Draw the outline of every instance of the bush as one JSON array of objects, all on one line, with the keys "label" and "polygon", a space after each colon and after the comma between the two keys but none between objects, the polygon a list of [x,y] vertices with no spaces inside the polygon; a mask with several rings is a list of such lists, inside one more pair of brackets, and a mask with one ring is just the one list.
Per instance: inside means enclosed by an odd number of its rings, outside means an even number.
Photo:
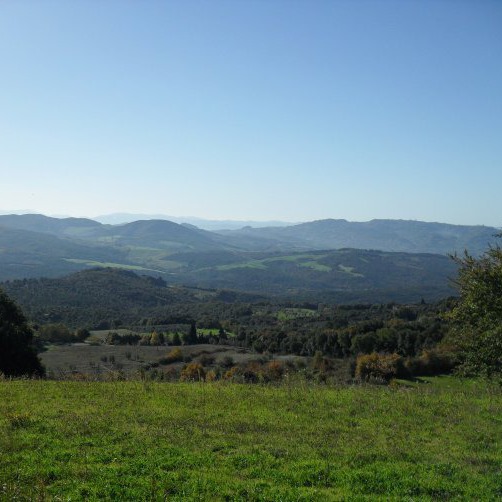
[{"label": "bush", "polygon": [[261,363],[258,361],[249,361],[239,372],[242,378],[245,383],[256,383],[263,378],[263,372]]},{"label": "bush", "polygon": [[206,377],[206,381],[210,382],[218,380],[217,379],[217,373],[213,370],[211,370],[207,372]]},{"label": "bush", "polygon": [[285,370],[284,365],[280,361],[274,360],[269,362],[265,365],[264,372],[264,376],[266,380],[271,381],[277,381],[281,380],[284,374]]},{"label": "bush", "polygon": [[225,368],[232,368],[230,367],[234,366],[234,361],[232,357],[227,355],[226,357],[225,355],[220,363],[221,366]]},{"label": "bush", "polygon": [[379,383],[388,383],[391,379],[399,377],[405,378],[409,376],[409,372],[405,368],[403,358],[397,354],[383,354],[374,353],[366,355],[359,355],[356,360],[355,377],[361,381]]},{"label": "bush", "polygon": [[182,370],[180,376],[180,381],[198,381],[205,380],[205,371],[202,365],[196,362],[192,362],[185,366]]},{"label": "bush", "polygon": [[38,335],[39,339],[43,342],[52,343],[71,343],[77,341],[77,339],[74,334],[70,331],[68,327],[63,324],[59,323],[60,324],[48,324],[44,325],[39,328]]},{"label": "bush", "polygon": [[179,376],[178,372],[176,368],[172,366],[167,368],[164,372],[164,380],[169,381],[177,381]]},{"label": "bush", "polygon": [[90,335],[90,331],[84,328],[79,328],[75,331],[74,335],[75,339],[80,342],[82,342],[87,339]]},{"label": "bush", "polygon": [[436,349],[424,350],[419,358],[410,358],[405,362],[405,366],[411,375],[416,376],[430,376],[451,373],[458,363],[458,361],[454,354]]},{"label": "bush", "polygon": [[238,368],[235,366],[232,367],[226,371],[223,377],[226,380],[234,380],[236,377],[238,373]]},{"label": "bush", "polygon": [[173,348],[165,357],[160,359],[159,362],[161,364],[170,364],[176,362],[182,361],[183,359],[183,354],[180,348]]},{"label": "bush", "polygon": [[215,358],[213,355],[209,354],[202,354],[199,358],[199,362],[204,366],[210,366],[214,363],[215,359]]}]

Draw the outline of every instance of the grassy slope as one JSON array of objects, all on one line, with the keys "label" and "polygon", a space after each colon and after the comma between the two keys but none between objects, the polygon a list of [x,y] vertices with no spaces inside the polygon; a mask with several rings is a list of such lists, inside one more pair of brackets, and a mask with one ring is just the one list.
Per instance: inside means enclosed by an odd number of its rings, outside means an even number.
[{"label": "grassy slope", "polygon": [[0,381],[0,500],[64,499],[165,500],[320,500],[444,500],[449,499],[494,500],[501,496],[501,393],[475,382],[461,382],[446,377],[412,388],[387,388],[365,387],[327,388],[299,383],[277,387],[213,384],[162,384],[146,382],[108,382]]}]

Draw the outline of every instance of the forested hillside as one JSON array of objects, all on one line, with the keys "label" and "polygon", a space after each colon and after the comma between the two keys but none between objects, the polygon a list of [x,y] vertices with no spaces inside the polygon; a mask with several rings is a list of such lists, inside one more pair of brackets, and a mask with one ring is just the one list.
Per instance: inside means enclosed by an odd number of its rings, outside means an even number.
[{"label": "forested hillside", "polygon": [[185,270],[174,276],[185,284],[253,292],[275,296],[316,301],[357,302],[387,302],[391,301],[408,302],[419,301],[424,297],[431,301],[455,294],[449,279],[455,276],[457,266],[446,256],[427,254],[394,253],[348,249],[333,251],[282,254],[278,253],[245,253],[229,255],[219,262],[213,254],[197,253],[172,255],[171,259],[187,264]]},{"label": "forested hillside", "polygon": [[250,242],[257,249],[267,249],[265,242],[272,249],[333,249],[348,248],[371,249],[386,251],[416,252],[444,254],[459,252],[467,249],[475,255],[481,254],[494,239],[497,229],[483,226],[466,226],[403,220],[373,220],[366,222],[351,222],[344,220],[327,219],[282,227],[254,228],[248,227],[238,230],[220,232],[234,243],[245,246],[245,242]]}]

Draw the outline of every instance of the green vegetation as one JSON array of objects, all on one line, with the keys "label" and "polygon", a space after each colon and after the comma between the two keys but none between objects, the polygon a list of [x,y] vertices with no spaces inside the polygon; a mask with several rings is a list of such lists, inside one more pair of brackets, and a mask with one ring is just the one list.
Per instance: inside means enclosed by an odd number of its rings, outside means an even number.
[{"label": "green vegetation", "polygon": [[363,274],[360,274],[356,272],[354,272],[354,267],[345,266],[341,264],[338,265],[339,269],[348,274],[355,276],[363,277]]},{"label": "green vegetation", "polygon": [[[332,301],[340,303],[404,302],[417,301],[424,296],[430,302],[455,293],[449,286],[448,280],[455,272],[455,264],[444,255],[417,254],[349,249],[335,249],[327,242],[325,249],[312,245],[307,251],[309,239],[301,244],[292,241],[276,242],[260,237],[255,241],[239,237],[216,234],[166,221],[141,221],[123,225],[109,226],[86,220],[48,218],[41,215],[0,216],[0,281],[45,277],[57,277],[91,267],[109,267],[131,270],[160,277],[172,284],[182,284],[199,288],[229,290],[306,301]],[[332,222],[326,222],[322,225],[312,225],[316,232],[325,235],[325,225],[332,226]],[[479,241],[469,239],[470,248],[478,249]],[[469,235],[472,230],[460,228],[458,232]],[[484,235],[488,230],[473,229]],[[395,251],[402,248],[398,245],[390,248]]]},{"label": "green vegetation", "polygon": [[461,298],[448,316],[453,323],[453,329],[449,338],[452,343],[456,345],[462,359],[461,369],[467,374],[481,375],[496,378],[502,383],[502,251],[501,247],[492,247],[479,258],[475,258],[466,252],[463,258],[453,257],[459,265],[458,284]]},{"label": "green vegetation", "polygon": [[307,261],[299,263],[299,266],[311,269],[322,272],[329,272],[332,270],[329,266],[321,264],[316,261]]},{"label": "green vegetation", "polygon": [[502,458],[500,446],[502,406],[500,390],[479,381],[463,381],[444,377],[411,386],[333,388],[292,381],[281,386],[253,386],[218,383],[162,384],[144,381],[122,382],[0,381],[0,499],[5,500],[166,500],[415,500],[496,500],[502,496],[500,473]]},{"label": "green vegetation", "polygon": [[25,316],[18,307],[4,292],[0,290],[0,375],[14,376],[27,375],[34,375],[41,376],[44,372],[43,368],[36,354],[36,350],[33,341],[33,333],[28,325]]},{"label": "green vegetation", "polygon": [[[456,258],[460,298],[428,303],[423,299],[397,305],[382,298],[441,291],[445,257],[349,250],[281,254],[222,251],[207,234],[172,224],[154,221],[121,226],[113,240],[121,246],[122,260],[114,261],[104,247],[99,262],[114,267],[82,272],[60,279],[22,279],[4,285],[26,310],[31,326],[14,302],[0,293],[0,501],[21,500],[399,500],[502,499],[501,467],[502,407],[500,380],[502,373],[502,250],[493,248],[479,258]],[[64,241],[68,235],[112,237],[108,230],[84,220],[67,225],[49,221],[64,238],[43,234],[38,248],[32,235],[31,248],[40,254],[61,240],[61,259],[67,266],[93,262],[89,246]],[[144,257],[143,265],[131,263],[125,267],[135,269],[154,263],[176,268],[192,287],[174,285],[162,277],[141,276],[114,266],[135,253]],[[380,298],[380,303],[335,304],[334,297],[360,298],[362,290]],[[441,376],[424,380],[424,376],[450,373],[459,363],[464,375],[491,377],[480,381]],[[48,380],[8,380],[12,376],[44,374],[35,349],[47,367]],[[237,284],[248,291],[287,294],[295,300],[227,290]],[[23,241],[25,229],[10,235]],[[184,242],[163,236],[166,231]],[[29,254],[21,258],[28,268]],[[201,245],[205,252],[190,252]]]},{"label": "green vegetation", "polygon": [[305,308],[283,308],[277,312],[277,320],[284,321],[296,319],[302,319],[308,317],[318,317],[317,309],[314,310]]},{"label": "green vegetation", "polygon": [[162,273],[162,271],[146,268],[142,266],[136,265],[132,265],[119,263],[107,262],[100,262],[91,260],[73,259],[66,259],[66,261],[79,264],[84,264],[89,267],[115,268],[126,270],[141,271],[160,273]]},{"label": "green vegetation", "polygon": [[266,270],[267,268],[266,264],[262,261],[254,260],[241,263],[236,263],[224,265],[220,265],[216,267],[216,270],[221,271],[225,271],[237,269],[247,269],[245,268],[253,269],[257,269]]}]

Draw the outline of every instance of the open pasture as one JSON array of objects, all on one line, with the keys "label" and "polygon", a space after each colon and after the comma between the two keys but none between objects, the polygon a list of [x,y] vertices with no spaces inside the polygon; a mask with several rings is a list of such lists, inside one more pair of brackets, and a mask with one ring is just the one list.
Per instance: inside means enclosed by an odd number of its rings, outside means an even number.
[{"label": "open pasture", "polygon": [[278,386],[227,384],[222,382],[165,384],[145,381],[110,382],[0,381],[0,500],[397,500],[498,500],[502,495],[501,463],[502,407],[500,389],[477,382],[443,377],[413,386],[376,387],[360,386],[331,388],[293,380]]}]

